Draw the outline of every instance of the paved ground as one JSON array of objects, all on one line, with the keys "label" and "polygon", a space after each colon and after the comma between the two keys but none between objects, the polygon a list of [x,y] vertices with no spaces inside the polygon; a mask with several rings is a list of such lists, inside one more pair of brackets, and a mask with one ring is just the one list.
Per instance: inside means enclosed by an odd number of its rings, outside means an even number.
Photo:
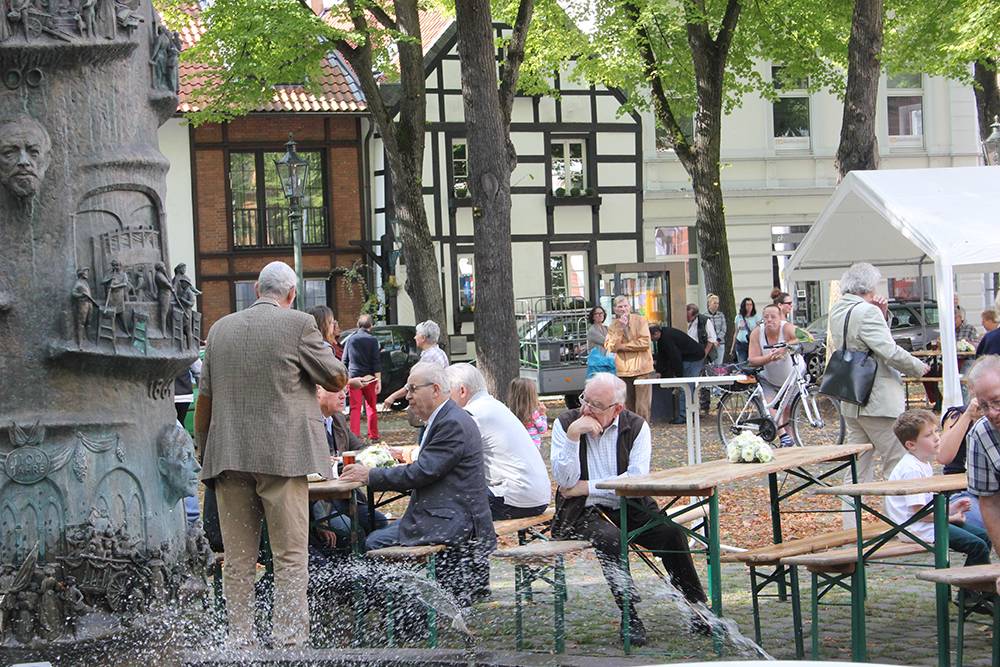
[{"label": "paved ground", "polygon": [[[933,585],[914,578],[919,565],[932,565],[931,555],[906,558],[912,566],[877,566],[870,569],[867,609],[870,660],[877,662],[914,665],[936,664],[937,648]],[[568,562],[567,649],[569,653],[612,657],[622,655],[618,634],[618,613],[594,557],[584,556]],[[650,635],[650,645],[638,652],[654,661],[711,660],[717,657],[710,640],[687,633],[685,618],[660,580],[633,557],[633,568],[643,600],[638,606]],[[722,490],[722,535],[725,542],[745,547],[770,541],[770,522],[767,516],[766,489],[760,481]],[[514,627],[512,566],[494,560],[492,567],[493,600],[479,605],[468,622],[481,648],[509,651],[513,646]],[[765,599],[761,608],[763,648],[777,659],[794,659],[790,603]],[[752,639],[753,630],[748,572],[743,566],[725,565],[723,575],[725,617],[734,621],[740,632]],[[850,660],[850,629],[849,606],[821,606],[820,650],[823,660]],[[653,430],[654,442],[653,469],[683,465],[687,460],[684,426],[656,426]],[[539,596],[531,607],[526,625],[532,636],[532,649],[539,651],[551,650],[552,609],[550,599]],[[968,626],[965,659],[967,665],[990,665],[990,633],[986,626]],[[786,536],[838,525],[839,514],[792,514],[783,518]],[[704,460],[723,456],[712,413],[703,423]],[[414,433],[399,417],[386,420],[384,431],[390,440],[403,442]],[[801,582],[807,652],[809,647],[809,577],[804,574]],[[835,506],[829,498],[813,497],[800,499],[795,509],[829,509]],[[723,656],[750,656],[753,651],[727,642]],[[831,602],[849,603],[847,593],[835,592],[829,598]],[[551,405],[550,418],[562,410],[561,404]],[[446,633],[444,643],[457,642],[457,635]],[[704,559],[697,562],[705,580]],[[548,445],[542,443],[547,461]]]}]

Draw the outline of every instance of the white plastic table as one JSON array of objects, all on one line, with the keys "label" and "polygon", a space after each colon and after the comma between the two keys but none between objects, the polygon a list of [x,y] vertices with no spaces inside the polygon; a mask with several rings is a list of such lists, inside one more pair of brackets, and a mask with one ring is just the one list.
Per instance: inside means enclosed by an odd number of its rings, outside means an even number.
[{"label": "white plastic table", "polygon": [[636,380],[634,384],[651,385],[657,385],[663,387],[677,387],[685,392],[687,440],[688,450],[688,465],[694,465],[702,462],[699,406],[695,398],[698,387],[726,385],[748,380],[748,376],[740,374],[738,375],[712,376],[703,376],[683,378],[653,378]]}]

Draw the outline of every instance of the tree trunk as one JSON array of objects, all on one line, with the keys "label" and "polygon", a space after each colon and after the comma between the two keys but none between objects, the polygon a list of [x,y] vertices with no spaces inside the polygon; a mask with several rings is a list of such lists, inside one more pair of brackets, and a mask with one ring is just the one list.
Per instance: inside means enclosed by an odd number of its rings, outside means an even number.
[{"label": "tree trunk", "polygon": [[992,125],[996,116],[1000,115],[1000,86],[998,86],[997,67],[997,58],[979,60],[974,63],[975,95],[980,136],[980,140],[985,140],[992,132]]},{"label": "tree trunk", "polygon": [[469,156],[469,182],[473,205],[474,251],[476,286],[474,319],[478,368],[484,373],[490,394],[505,401],[509,382],[520,374],[512,281],[510,165],[506,148],[508,134],[499,98],[496,56],[489,0],[462,0],[456,3],[456,18],[461,68],[463,99]]},{"label": "tree trunk", "polygon": [[[720,182],[721,177],[718,154],[714,157],[706,153],[696,155],[692,178],[692,187],[695,195],[697,232],[700,260],[706,293],[718,295],[720,302],[720,309],[725,315],[727,322],[732,322],[735,314],[735,296],[728,242],[723,193]],[[734,326],[728,326],[725,344],[727,351],[731,346],[735,330]]]},{"label": "tree trunk", "polygon": [[855,0],[848,56],[848,72],[840,140],[835,163],[841,181],[850,170],[873,170],[878,168],[879,157],[875,124],[878,85],[881,67],[880,60],[883,38],[883,0]]}]

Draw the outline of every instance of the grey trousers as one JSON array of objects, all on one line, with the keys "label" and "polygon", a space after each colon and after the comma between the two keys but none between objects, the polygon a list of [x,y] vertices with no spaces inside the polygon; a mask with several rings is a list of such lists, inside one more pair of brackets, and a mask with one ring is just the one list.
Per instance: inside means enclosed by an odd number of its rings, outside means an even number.
[{"label": "grey trousers", "polygon": [[[875,455],[879,456],[881,462],[880,473],[881,478],[887,478],[906,451],[893,432],[894,417],[845,417],[846,427],[845,444],[874,444],[874,451],[868,451],[858,457],[857,470],[859,483],[875,481]],[[845,511],[850,510],[844,517],[844,528],[855,528],[855,520],[853,514],[853,508],[846,500],[843,504]],[[845,477],[845,483],[851,483],[850,472]]]}]

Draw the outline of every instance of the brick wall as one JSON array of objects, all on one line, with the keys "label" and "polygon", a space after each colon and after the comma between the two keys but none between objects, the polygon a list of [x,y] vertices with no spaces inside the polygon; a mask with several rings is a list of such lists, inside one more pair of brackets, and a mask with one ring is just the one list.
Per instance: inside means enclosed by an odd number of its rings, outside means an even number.
[{"label": "brick wall", "polygon": [[[198,281],[203,293],[200,299],[204,336],[215,321],[234,310],[234,282],[254,279],[263,266],[275,259],[293,263],[291,248],[232,249],[227,194],[226,150],[250,150],[283,151],[290,131],[303,148],[324,150],[327,164],[328,190],[327,207],[330,243],[326,248],[305,248],[303,260],[305,278],[324,279],[335,266],[349,266],[363,256],[350,242],[362,238],[362,200],[364,189],[360,171],[362,143],[358,118],[302,114],[272,115],[261,114],[240,119],[225,125],[205,125],[194,130],[196,201],[196,256]],[[342,278],[335,278],[328,290],[330,305],[345,328],[354,325],[363,300],[358,288],[350,295]]]}]

